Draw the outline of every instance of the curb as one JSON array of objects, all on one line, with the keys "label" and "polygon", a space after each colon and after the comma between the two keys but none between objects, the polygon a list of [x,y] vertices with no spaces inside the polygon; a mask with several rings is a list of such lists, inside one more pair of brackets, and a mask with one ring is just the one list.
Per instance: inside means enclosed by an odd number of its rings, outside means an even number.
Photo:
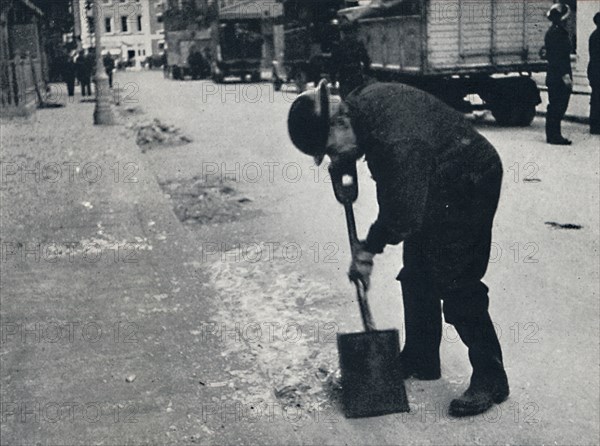
[{"label": "curb", "polygon": [[[569,114],[565,114],[563,120],[582,124],[589,125],[589,116],[585,116]],[[590,92],[578,90],[575,90],[570,94],[580,96],[591,96]],[[536,116],[546,117],[546,111],[536,111]],[[540,92],[544,92],[547,93],[547,86],[538,86]]]},{"label": "curb", "polygon": [[[581,124],[589,125],[589,117],[586,117],[574,115],[568,115],[568,114],[564,116],[563,120],[566,121],[573,122]],[[547,113],[545,112],[547,111],[536,111],[536,116],[545,117]]]}]

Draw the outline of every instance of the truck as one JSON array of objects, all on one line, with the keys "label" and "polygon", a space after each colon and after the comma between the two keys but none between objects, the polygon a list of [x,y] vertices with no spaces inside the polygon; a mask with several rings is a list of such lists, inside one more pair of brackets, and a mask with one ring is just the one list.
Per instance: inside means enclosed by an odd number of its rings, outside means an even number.
[{"label": "truck", "polygon": [[467,112],[477,109],[490,109],[498,124],[509,126],[529,126],[534,119],[536,106],[542,101],[537,86],[531,77],[532,73],[546,71],[547,64],[543,57],[544,36],[549,24],[545,13],[552,4],[550,0],[374,0],[369,4],[340,10],[337,15],[357,33],[371,60],[369,74],[378,80],[403,82],[430,92],[461,111]]},{"label": "truck", "polygon": [[212,65],[212,77],[214,81],[219,83],[224,81],[226,77],[233,76],[256,82],[261,79],[262,51],[263,39],[261,32],[261,18],[250,18],[242,17],[232,14],[231,18],[225,13],[220,13],[217,26],[217,36],[216,59]]},{"label": "truck", "polygon": [[329,77],[331,70],[331,54],[333,46],[339,37],[339,31],[337,25],[337,12],[341,9],[358,5],[357,0],[282,0],[283,9],[274,32],[275,50],[276,56],[273,62],[272,77],[275,89],[279,90],[285,82],[294,82],[299,91],[303,91],[309,81],[316,82],[322,77]]},{"label": "truck", "polygon": [[[182,80],[187,76],[192,74],[191,68],[189,64],[189,55],[193,52],[198,52],[202,54],[206,54],[211,52],[214,45],[211,29],[208,28],[203,30],[189,30],[165,31],[166,50],[167,58],[167,71],[171,78],[178,80]],[[210,70],[206,74],[210,74]]]}]

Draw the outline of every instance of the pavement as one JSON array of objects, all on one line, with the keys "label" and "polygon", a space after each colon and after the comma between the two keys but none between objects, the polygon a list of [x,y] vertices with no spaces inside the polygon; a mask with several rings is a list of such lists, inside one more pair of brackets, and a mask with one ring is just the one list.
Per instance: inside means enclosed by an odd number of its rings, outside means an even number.
[{"label": "pavement", "polygon": [[[542,119],[525,129],[502,129],[484,117],[475,125],[497,147],[506,168],[502,196],[494,228],[494,249],[486,281],[492,291],[491,310],[503,346],[511,388],[511,399],[484,416],[455,420],[447,416],[447,403],[467,386],[470,370],[465,350],[451,326],[445,325],[442,349],[443,379],[432,383],[406,381],[412,413],[358,420],[343,419],[336,401],[336,333],[356,331],[360,326],[353,291],[344,276],[349,258],[342,208],[334,201],[324,167],[318,169],[291,147],[284,127],[292,93],[274,93],[267,84],[226,84],[165,80],[160,72],[119,73],[121,126],[93,127],[93,103],[75,101],[60,109],[40,110],[29,119],[2,124],[1,197],[2,267],[0,368],[1,444],[203,444],[370,444],[597,444],[599,420],[598,319],[599,162],[598,143],[579,123],[565,123],[565,131],[575,142],[568,148],[545,145]],[[390,247],[376,259],[371,302],[379,328],[402,328],[401,294],[394,278],[401,265],[401,247]],[[154,119],[177,125],[193,142],[181,146],[138,148],[131,124]],[[237,205],[233,206],[206,192],[195,193],[194,200],[208,203],[213,220],[181,220],[182,208],[193,188],[176,188],[180,184],[225,191]],[[359,165],[361,195],[355,207],[359,232],[364,233],[376,214],[375,191],[364,163]],[[558,229],[552,223],[582,226],[580,230]]]},{"label": "pavement", "polygon": [[[205,413],[215,407],[219,389],[210,387],[212,381],[221,381],[226,365],[210,342],[202,342],[202,353],[197,352],[201,327],[195,315],[211,312],[211,300],[204,297],[208,280],[205,270],[196,268],[198,257],[189,234],[181,225],[134,141],[133,133],[122,126],[100,127],[92,126],[93,103],[79,101],[79,97],[61,109],[39,110],[27,120],[2,123],[2,231],[1,349],[1,444],[110,444],[190,444],[218,433],[219,444],[239,444],[239,432],[229,428],[225,434],[219,419],[204,421]],[[252,444],[259,441],[249,428],[243,435]],[[294,432],[286,422],[280,438],[287,439],[285,429]],[[229,369],[238,369],[228,360]]]}]

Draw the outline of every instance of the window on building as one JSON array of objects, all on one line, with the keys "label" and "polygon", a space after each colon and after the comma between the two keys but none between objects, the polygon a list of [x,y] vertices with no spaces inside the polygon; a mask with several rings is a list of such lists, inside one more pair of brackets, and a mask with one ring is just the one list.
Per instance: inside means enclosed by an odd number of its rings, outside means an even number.
[{"label": "window on building", "polygon": [[139,15],[137,17],[137,29],[138,31],[142,31],[142,17],[143,16]]},{"label": "window on building", "polygon": [[158,45],[158,49],[160,50],[164,50],[165,45],[164,42],[159,42]]},{"label": "window on building", "polygon": [[128,32],[128,29],[127,16],[121,16],[121,31],[124,32]]},{"label": "window on building", "polygon": [[106,17],[104,21],[105,27],[105,32],[107,33],[111,33],[112,31],[112,21],[110,17]]}]

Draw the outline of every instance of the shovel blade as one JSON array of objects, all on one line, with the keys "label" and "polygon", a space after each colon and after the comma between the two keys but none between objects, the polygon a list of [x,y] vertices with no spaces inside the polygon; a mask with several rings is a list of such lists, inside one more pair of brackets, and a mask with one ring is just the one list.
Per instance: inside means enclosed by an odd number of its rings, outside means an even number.
[{"label": "shovel blade", "polygon": [[369,417],[401,412],[410,412],[401,368],[398,330],[381,330],[361,333],[338,334],[337,341],[341,373],[342,399],[344,414],[347,418]]}]

